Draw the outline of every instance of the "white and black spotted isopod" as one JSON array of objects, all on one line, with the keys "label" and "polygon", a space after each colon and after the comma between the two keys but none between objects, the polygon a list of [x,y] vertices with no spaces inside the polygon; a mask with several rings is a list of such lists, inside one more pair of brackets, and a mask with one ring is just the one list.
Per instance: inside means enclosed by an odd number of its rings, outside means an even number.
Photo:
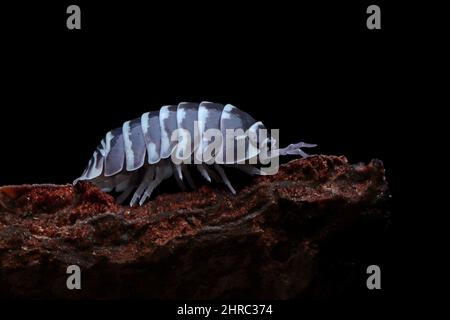
[{"label": "white and black spotted isopod", "polygon": [[[194,103],[182,103],[175,105],[164,106],[158,111],[144,113],[141,117],[124,123],[122,127],[109,131],[94,152],[84,172],[74,183],[80,180],[89,180],[107,192],[114,190],[121,193],[117,200],[120,204],[125,200],[135,191],[130,202],[130,206],[141,205],[150,197],[154,189],[164,180],[174,175],[181,188],[185,189],[183,181],[186,180],[190,186],[194,187],[187,166],[194,166],[207,181],[215,180],[224,182],[233,194],[235,191],[221,166],[232,166],[251,174],[264,174],[261,170],[245,161],[260,153],[249,147],[251,138],[257,136],[257,131],[265,128],[261,122],[257,122],[248,114],[229,104],[225,105],[210,102]],[[231,160],[226,155],[231,151],[224,136],[227,130],[241,129],[247,133],[245,144],[246,148],[243,156],[238,153],[234,154]],[[316,145],[300,142],[281,149],[268,150],[269,156],[275,150],[280,155],[296,155],[307,156],[300,147],[312,147]],[[206,133],[213,129],[220,132],[224,135],[217,148],[209,158],[202,155],[216,141],[207,137]],[[172,160],[175,152],[176,158],[189,159],[195,158],[194,164],[178,163]],[[256,146],[260,147],[262,143],[270,142],[273,149],[274,141],[270,138],[261,141],[256,138]],[[171,138],[175,135],[179,135],[179,144]],[[235,139],[240,140],[238,135]]]}]

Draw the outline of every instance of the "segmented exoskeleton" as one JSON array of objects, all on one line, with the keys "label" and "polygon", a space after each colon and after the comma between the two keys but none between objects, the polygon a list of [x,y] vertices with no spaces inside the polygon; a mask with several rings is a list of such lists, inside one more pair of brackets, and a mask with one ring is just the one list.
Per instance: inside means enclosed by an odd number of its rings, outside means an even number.
[{"label": "segmented exoskeleton", "polygon": [[[269,137],[263,141],[259,139],[257,131],[265,128],[262,122],[257,122],[248,114],[229,104],[225,105],[210,102],[194,103],[182,103],[164,106],[158,111],[144,113],[141,117],[124,123],[122,127],[109,131],[98,146],[83,173],[74,183],[80,180],[89,180],[107,192],[114,190],[121,193],[117,200],[120,204],[134,192],[129,205],[143,204],[151,195],[154,189],[164,180],[174,175],[181,188],[185,188],[183,181],[187,181],[190,186],[194,186],[187,166],[194,166],[207,181],[215,180],[224,182],[234,195],[235,191],[221,166],[233,166],[249,174],[264,174],[257,166],[246,163],[250,159],[256,157],[260,152],[258,148],[263,144],[272,141],[272,149],[275,141]],[[218,146],[212,153],[205,153],[214,142],[219,143],[213,139],[209,139],[206,134],[214,129],[221,132],[224,137],[227,131],[240,129],[247,135],[235,136],[234,142],[243,137],[246,148],[243,154],[234,153],[230,160],[227,154],[237,149],[223,137]],[[269,158],[274,156],[274,150],[280,155],[295,155],[308,156],[300,148],[305,147],[314,147],[315,145],[301,142],[282,149],[267,150]],[[189,159],[191,164],[177,161],[173,159],[184,160]],[[173,140],[174,136],[178,137],[178,141]]]}]

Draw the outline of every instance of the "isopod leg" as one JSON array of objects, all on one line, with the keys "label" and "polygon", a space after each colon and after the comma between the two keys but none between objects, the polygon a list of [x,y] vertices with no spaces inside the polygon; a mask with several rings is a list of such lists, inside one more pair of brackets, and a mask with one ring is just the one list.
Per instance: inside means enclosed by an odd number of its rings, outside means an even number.
[{"label": "isopod leg", "polygon": [[178,180],[183,180],[182,170],[181,165],[177,164],[174,164],[175,171],[174,175],[180,179]]},{"label": "isopod leg", "polygon": [[219,174],[223,181],[227,186],[233,194],[236,194],[236,192],[234,188],[232,186],[223,169],[220,165],[216,164],[214,165]]},{"label": "isopod leg", "polygon": [[130,202],[130,206],[134,206],[141,197],[143,193],[151,182],[153,181],[155,173],[155,169],[154,166],[149,166],[146,171],[144,176],[139,186],[135,192]]},{"label": "isopod leg", "polygon": [[203,165],[196,165],[197,170],[198,170],[203,177],[209,182],[211,183],[211,178],[210,176]]},{"label": "isopod leg", "polygon": [[207,181],[211,182],[211,180],[217,182],[221,182],[221,180],[217,174],[206,165],[202,164],[200,165],[196,165],[197,168],[201,174]]},{"label": "isopod leg", "polygon": [[182,171],[185,178],[189,185],[192,189],[196,189],[196,187],[191,176],[189,171],[186,165],[182,165]]},{"label": "isopod leg", "polygon": [[174,175],[178,185],[182,191],[186,191],[186,187],[184,183],[183,182],[182,178],[183,178],[181,173],[181,169],[179,165],[175,165],[174,163],[173,167]]},{"label": "isopod leg", "polygon": [[155,188],[164,180],[168,178],[172,175],[172,167],[170,163],[161,161],[156,168],[156,170],[155,179],[148,184],[148,186],[140,200],[139,203],[141,206],[145,201],[146,199],[150,197]]}]

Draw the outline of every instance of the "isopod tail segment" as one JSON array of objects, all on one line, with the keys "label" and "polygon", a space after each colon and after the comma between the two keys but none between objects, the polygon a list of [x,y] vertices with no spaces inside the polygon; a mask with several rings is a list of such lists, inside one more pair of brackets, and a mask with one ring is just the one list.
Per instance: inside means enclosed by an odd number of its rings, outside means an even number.
[{"label": "isopod tail segment", "polygon": [[[228,153],[236,146],[223,140],[218,152],[210,155],[206,152],[214,141],[205,138],[205,134],[213,128],[224,136],[227,130],[242,130],[254,135],[258,129],[265,129],[264,125],[254,119],[247,113],[229,104],[225,105],[210,102],[192,103],[183,102],[176,105],[162,106],[159,111],[146,112],[139,118],[125,122],[122,126],[108,132],[97,147],[82,175],[74,181],[74,184],[81,180],[91,181],[106,192],[116,191],[120,194],[116,200],[121,204],[131,197],[130,206],[143,205],[151,196],[154,190],[165,180],[173,175],[182,190],[186,190],[188,185],[192,190],[196,188],[188,167],[194,167],[207,182],[220,182],[225,184],[232,194],[237,194],[235,190],[222,167],[235,167],[250,175],[263,175],[267,173],[256,165],[247,163],[246,161],[265,154],[266,160],[279,156],[291,155],[305,157],[309,156],[301,149],[315,147],[316,145],[302,142],[290,145],[285,148],[278,149],[274,138],[268,138],[261,143],[247,135],[235,136],[236,141],[245,142],[245,154]],[[172,162],[172,154],[177,158],[201,159],[200,163],[189,164]],[[259,148],[267,141],[274,142],[267,152],[260,153]],[[182,149],[171,139],[173,135],[178,136]],[[257,147],[248,147],[256,142]],[[230,161],[227,154],[234,156]]]}]

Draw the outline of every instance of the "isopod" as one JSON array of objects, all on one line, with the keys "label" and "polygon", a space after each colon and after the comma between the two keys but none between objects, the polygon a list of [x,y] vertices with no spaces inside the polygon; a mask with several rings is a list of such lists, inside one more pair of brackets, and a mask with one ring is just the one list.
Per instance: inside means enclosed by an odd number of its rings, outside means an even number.
[{"label": "isopod", "polygon": [[[116,201],[122,203],[134,193],[130,201],[130,206],[142,205],[160,183],[173,175],[181,188],[185,189],[184,180],[191,188],[195,188],[188,167],[195,167],[208,182],[214,180],[223,182],[234,195],[236,192],[222,167],[233,166],[249,174],[265,174],[256,164],[249,161],[260,154],[263,146],[266,146],[266,160],[279,155],[293,155],[308,156],[300,148],[317,146],[301,142],[282,149],[275,148],[276,140],[272,137],[262,139],[258,132],[265,129],[264,125],[245,112],[229,104],[224,105],[210,102],[193,103],[183,102],[176,105],[168,105],[161,107],[159,111],[146,112],[139,118],[125,122],[122,126],[108,132],[94,152],[84,172],[74,183],[84,179],[90,181],[106,192],[116,191],[120,194]],[[241,132],[230,140],[224,137],[230,130]],[[239,153],[237,147],[240,139],[243,146],[243,152]],[[211,132],[219,132],[222,136],[207,136]]]}]

